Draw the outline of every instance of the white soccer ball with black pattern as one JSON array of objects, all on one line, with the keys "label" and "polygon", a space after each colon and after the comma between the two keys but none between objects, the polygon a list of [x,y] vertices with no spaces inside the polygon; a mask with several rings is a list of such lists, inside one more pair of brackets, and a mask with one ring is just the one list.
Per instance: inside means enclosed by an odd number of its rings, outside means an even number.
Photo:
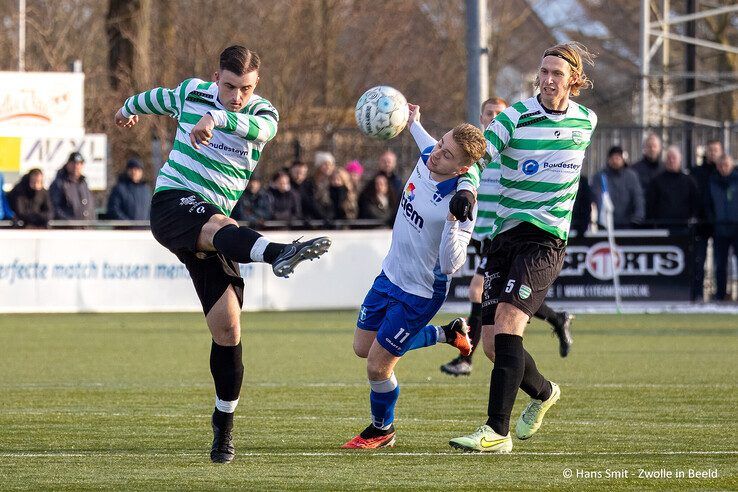
[{"label": "white soccer ball with black pattern", "polygon": [[406,127],[409,111],[406,99],[400,92],[390,86],[377,86],[366,91],[358,100],[355,110],[356,121],[359,128],[366,135],[382,140],[387,140],[395,137]]}]

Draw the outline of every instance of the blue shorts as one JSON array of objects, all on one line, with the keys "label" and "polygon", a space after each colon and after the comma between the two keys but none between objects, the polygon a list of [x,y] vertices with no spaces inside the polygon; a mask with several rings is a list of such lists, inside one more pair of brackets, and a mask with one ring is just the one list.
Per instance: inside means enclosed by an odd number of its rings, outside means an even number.
[{"label": "blue shorts", "polygon": [[357,325],[359,329],[377,332],[376,338],[379,344],[393,355],[400,357],[407,351],[407,347],[414,336],[429,323],[444,303],[446,295],[435,294],[431,299],[407,293],[391,282],[383,272],[376,279],[371,289],[366,296],[360,310]]}]

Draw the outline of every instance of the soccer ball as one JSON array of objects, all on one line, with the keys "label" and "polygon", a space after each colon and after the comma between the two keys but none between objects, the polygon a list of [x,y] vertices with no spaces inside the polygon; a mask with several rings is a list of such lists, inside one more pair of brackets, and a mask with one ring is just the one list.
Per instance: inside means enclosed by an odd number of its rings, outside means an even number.
[{"label": "soccer ball", "polygon": [[395,137],[406,127],[409,111],[406,99],[400,92],[390,86],[377,86],[366,91],[359,99],[356,105],[355,112],[356,121],[359,128],[366,135],[383,140],[387,140]]}]

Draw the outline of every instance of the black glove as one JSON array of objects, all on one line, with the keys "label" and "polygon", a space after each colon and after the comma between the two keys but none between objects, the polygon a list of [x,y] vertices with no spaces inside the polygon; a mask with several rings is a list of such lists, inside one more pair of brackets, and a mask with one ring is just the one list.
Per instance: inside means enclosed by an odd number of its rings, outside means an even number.
[{"label": "black glove", "polygon": [[476,200],[474,194],[468,190],[460,190],[451,198],[449,205],[449,212],[453,215],[460,221],[471,220],[474,205]]}]

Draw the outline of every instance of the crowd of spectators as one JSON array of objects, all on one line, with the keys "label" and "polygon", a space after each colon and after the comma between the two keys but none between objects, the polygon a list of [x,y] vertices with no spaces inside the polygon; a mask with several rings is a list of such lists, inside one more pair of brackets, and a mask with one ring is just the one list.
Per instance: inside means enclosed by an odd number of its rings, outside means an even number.
[{"label": "crowd of spectators", "polygon": [[[719,140],[708,141],[701,164],[687,171],[683,167],[683,157],[678,146],[671,144],[664,153],[659,135],[651,134],[644,138],[640,160],[629,165],[627,153],[619,146],[611,147],[601,170],[589,179],[582,175],[572,217],[572,229],[581,234],[605,224],[604,209],[605,189],[611,202],[615,228],[665,228],[673,231],[694,233],[694,298],[699,297],[704,279],[704,266],[710,239],[714,246],[713,255],[716,273],[716,300],[726,296],[726,280],[730,251],[738,252],[738,171],[732,158],[726,154]],[[312,163],[296,161],[274,173],[268,180],[253,176],[233,211],[232,217],[252,226],[336,228],[357,224],[366,227],[389,227],[393,222],[404,180],[397,170],[397,155],[389,149],[378,156],[375,172],[368,175],[360,161],[353,160],[340,167],[331,152],[316,151]],[[16,227],[45,228],[51,219],[82,221],[96,219],[96,202],[83,173],[85,161],[81,153],[73,152],[57,173],[48,190],[44,189],[44,175],[40,169],[33,169],[23,176],[7,195],[2,192],[3,177],[0,173],[0,220],[11,220]],[[133,221],[148,220],[152,187],[144,178],[144,166],[138,158],[129,160],[110,193],[102,219]]]}]

